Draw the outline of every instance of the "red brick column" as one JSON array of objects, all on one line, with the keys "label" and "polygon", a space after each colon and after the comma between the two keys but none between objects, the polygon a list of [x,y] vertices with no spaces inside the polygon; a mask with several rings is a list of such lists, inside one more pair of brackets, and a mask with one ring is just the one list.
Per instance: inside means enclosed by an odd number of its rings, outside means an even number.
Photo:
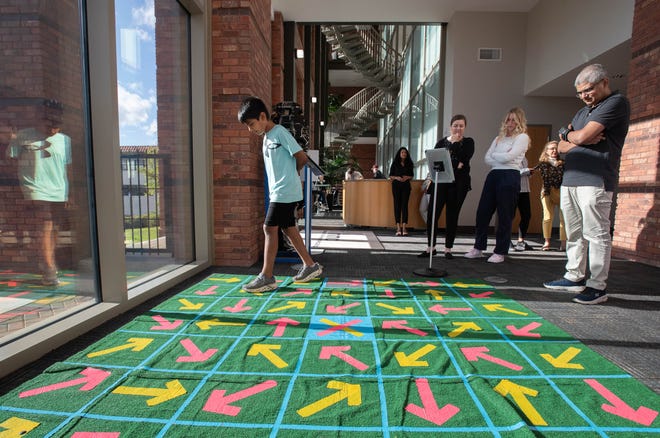
[{"label": "red brick column", "polygon": [[619,257],[654,265],[660,267],[660,235],[658,225],[660,221],[659,167],[660,144],[660,126],[659,122],[660,96],[658,92],[660,85],[657,74],[660,35],[657,31],[657,24],[660,20],[660,9],[655,0],[636,0],[635,5],[631,46],[632,57],[630,64],[628,83],[628,95],[631,105],[631,125],[623,151],[620,172],[618,204],[616,215],[613,255]]},{"label": "red brick column", "polygon": [[212,84],[213,150],[213,202],[214,220],[213,227],[214,245],[214,264],[229,266],[250,266],[258,260],[263,250],[264,190],[264,174],[261,150],[261,139],[249,133],[237,120],[237,111],[242,100],[249,95],[258,95],[271,107],[271,23],[270,18],[271,4],[270,0],[212,0]]}]

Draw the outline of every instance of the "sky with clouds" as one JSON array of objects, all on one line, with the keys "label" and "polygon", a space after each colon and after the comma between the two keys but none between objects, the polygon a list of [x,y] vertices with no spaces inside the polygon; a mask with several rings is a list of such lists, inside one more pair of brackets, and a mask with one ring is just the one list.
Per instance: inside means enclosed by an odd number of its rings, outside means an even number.
[{"label": "sky with clouds", "polygon": [[157,121],[155,39],[155,25],[154,0],[115,0],[117,36],[117,64],[120,139],[120,145],[157,145]]}]

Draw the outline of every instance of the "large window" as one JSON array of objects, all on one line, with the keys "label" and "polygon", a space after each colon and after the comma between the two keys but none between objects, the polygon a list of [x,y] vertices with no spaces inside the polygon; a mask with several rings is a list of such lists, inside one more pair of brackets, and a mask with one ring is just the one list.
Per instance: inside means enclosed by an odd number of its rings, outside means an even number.
[{"label": "large window", "polygon": [[118,88],[120,142],[122,169],[123,203],[127,275],[129,287],[194,260],[191,143],[190,56],[189,15],[176,0],[116,0],[117,74]]},{"label": "large window", "polygon": [[33,2],[0,0],[0,50],[3,56],[0,65],[0,200],[0,334],[0,345],[15,336],[23,334],[40,324],[53,322],[72,312],[96,303],[99,299],[95,234],[91,199],[94,187],[91,178],[91,145],[89,139],[89,116],[85,71],[84,29],[80,27],[83,15],[77,1],[59,1],[56,8],[49,2]]}]

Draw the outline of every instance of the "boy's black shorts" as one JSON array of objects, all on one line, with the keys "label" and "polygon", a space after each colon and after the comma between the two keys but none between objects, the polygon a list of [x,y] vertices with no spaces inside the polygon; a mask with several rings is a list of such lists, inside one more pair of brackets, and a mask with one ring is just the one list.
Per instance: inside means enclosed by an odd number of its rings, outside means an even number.
[{"label": "boy's black shorts", "polygon": [[269,205],[265,220],[265,226],[277,226],[281,228],[288,228],[296,225],[295,211],[300,202],[285,203],[271,202]]}]

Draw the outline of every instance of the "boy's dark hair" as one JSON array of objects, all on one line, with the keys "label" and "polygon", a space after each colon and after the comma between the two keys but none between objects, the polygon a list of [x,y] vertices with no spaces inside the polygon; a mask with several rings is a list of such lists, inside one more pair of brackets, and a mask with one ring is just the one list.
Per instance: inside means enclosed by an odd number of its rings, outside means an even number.
[{"label": "boy's dark hair", "polygon": [[239,109],[238,114],[238,119],[241,123],[245,123],[249,119],[253,119],[258,120],[262,112],[265,113],[267,119],[271,118],[270,117],[268,109],[264,103],[259,97],[252,96],[243,100]]}]

